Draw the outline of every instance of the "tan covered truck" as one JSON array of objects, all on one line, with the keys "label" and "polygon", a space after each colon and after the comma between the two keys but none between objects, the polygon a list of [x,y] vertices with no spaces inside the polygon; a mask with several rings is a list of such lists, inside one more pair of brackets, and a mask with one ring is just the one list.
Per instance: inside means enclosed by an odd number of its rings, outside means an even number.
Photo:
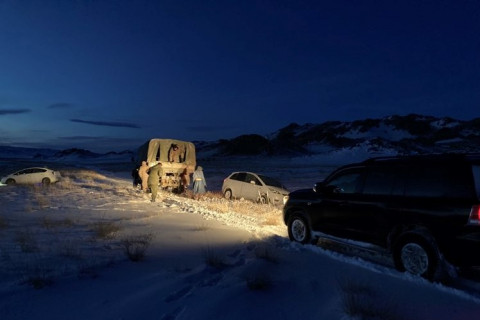
[{"label": "tan covered truck", "polygon": [[196,166],[196,162],[195,145],[191,142],[172,139],[151,139],[142,145],[138,150],[137,164],[140,165],[143,161],[147,161],[149,168],[161,162],[163,174],[158,184],[161,188],[176,192],[180,192],[183,190],[182,183],[182,175],[187,174],[190,176],[194,171]]}]

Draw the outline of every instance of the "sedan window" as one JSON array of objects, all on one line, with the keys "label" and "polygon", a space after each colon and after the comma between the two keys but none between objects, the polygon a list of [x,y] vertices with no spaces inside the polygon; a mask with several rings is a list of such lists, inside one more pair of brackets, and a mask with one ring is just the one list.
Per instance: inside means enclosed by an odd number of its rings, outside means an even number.
[{"label": "sedan window", "polygon": [[286,189],[280,182],[270,177],[265,176],[261,175],[258,176],[263,180],[263,181],[265,184],[266,185],[275,187],[280,188]]},{"label": "sedan window", "polygon": [[232,175],[231,179],[234,180],[241,181],[245,181],[246,173],[240,172],[241,173],[237,173],[233,175]]},{"label": "sedan window", "polygon": [[250,183],[254,182],[252,183],[256,185],[261,185],[260,181],[253,175],[251,174],[246,174],[245,181],[245,182]]}]

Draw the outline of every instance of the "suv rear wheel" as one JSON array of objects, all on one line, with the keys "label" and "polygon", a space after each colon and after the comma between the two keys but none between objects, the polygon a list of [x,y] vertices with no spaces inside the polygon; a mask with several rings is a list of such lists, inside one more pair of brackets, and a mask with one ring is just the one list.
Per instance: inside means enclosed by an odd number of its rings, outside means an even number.
[{"label": "suv rear wheel", "polygon": [[288,221],[288,232],[290,240],[293,241],[298,242],[303,244],[311,242],[311,235],[309,226],[305,219],[299,215],[295,214],[290,217]]},{"label": "suv rear wheel", "polygon": [[394,253],[394,259],[397,269],[401,271],[406,271],[412,274],[420,276],[433,281],[436,274],[440,259],[440,255],[436,246],[433,242],[418,236],[413,237],[409,236],[399,242]]}]

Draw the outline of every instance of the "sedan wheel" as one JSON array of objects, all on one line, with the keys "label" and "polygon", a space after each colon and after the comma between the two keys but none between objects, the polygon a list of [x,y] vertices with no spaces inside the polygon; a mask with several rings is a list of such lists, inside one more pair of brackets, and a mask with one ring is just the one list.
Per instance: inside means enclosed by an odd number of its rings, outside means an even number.
[{"label": "sedan wheel", "polygon": [[49,185],[51,181],[50,180],[49,178],[43,178],[42,180],[42,184],[45,185]]},{"label": "sedan wheel", "polygon": [[13,179],[8,179],[6,182],[7,185],[13,185],[17,182]]}]

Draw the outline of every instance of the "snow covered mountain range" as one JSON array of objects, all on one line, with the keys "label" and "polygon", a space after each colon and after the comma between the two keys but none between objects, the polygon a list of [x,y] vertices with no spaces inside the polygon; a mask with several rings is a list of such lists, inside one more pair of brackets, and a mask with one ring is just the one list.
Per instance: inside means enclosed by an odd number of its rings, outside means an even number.
[{"label": "snow covered mountain range", "polygon": [[[222,139],[215,141],[194,141],[197,149],[197,157],[202,158],[228,156],[258,155],[279,156],[299,156],[325,154],[341,149],[348,150],[362,150],[367,153],[374,154],[412,154],[434,152],[480,152],[480,117],[467,121],[458,120],[446,117],[442,118],[413,114],[403,116],[396,115],[383,118],[358,120],[350,122],[332,121],[316,124],[309,123],[301,125],[292,123],[267,136],[255,134],[242,135],[232,139]],[[136,150],[100,154],[81,149],[74,148],[65,150],[22,148],[7,146],[0,146],[0,158],[27,158],[67,160],[71,158],[94,159],[98,158],[123,159],[130,161],[136,154]]]},{"label": "snow covered mountain range", "polygon": [[412,154],[434,152],[480,152],[480,118],[467,121],[412,114],[405,116],[391,116],[379,119],[368,119],[349,122],[332,121],[319,124],[305,124],[301,125],[293,123],[265,137],[258,135],[243,135],[230,140],[220,140],[214,143],[198,143],[199,150],[211,150],[213,155],[311,155],[327,153],[340,149],[361,149],[373,154],[383,153],[396,154]]}]

